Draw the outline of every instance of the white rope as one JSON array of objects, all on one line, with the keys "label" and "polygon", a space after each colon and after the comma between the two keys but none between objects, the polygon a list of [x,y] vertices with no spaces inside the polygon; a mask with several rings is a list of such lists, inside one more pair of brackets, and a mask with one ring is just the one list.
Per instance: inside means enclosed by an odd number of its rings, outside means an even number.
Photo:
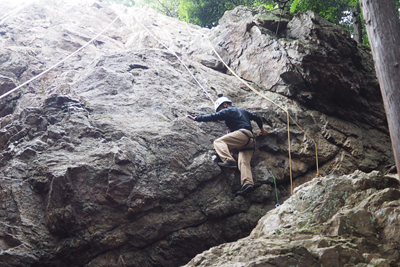
[{"label": "white rope", "polygon": [[[316,165],[317,172],[315,177],[320,177],[319,171],[318,150],[317,144],[314,139],[310,137],[300,125],[294,120],[292,116],[290,116],[289,111],[284,108],[267,97],[256,90],[249,84],[236,74],[224,61],[213,45],[208,37],[197,30],[199,36],[200,35],[206,39],[211,48],[215,54],[219,59],[231,73],[243,83],[250,89],[257,94],[271,103],[277,106],[287,114],[287,123],[288,143],[288,147],[289,167],[291,187],[291,194],[293,194],[293,189],[292,168],[291,157],[290,126],[290,120],[292,120],[296,125],[306,136],[309,139],[313,142],[315,147]],[[187,25],[187,29],[190,34],[193,35],[189,29]]]},{"label": "white rope", "polygon": [[17,90],[29,83],[35,80],[43,75],[56,67],[68,59],[76,54],[95,40],[111,26],[119,17],[118,15],[113,21],[98,34],[84,45],[71,54],[66,57],[60,61],[49,68],[20,85],[11,90],[0,96],[0,100],[1,99],[12,93]]},{"label": "white rope", "polygon": [[215,103],[211,96],[207,91],[201,84],[196,77],[195,77],[187,66],[180,58],[176,53],[161,41],[148,29],[135,17],[135,19],[146,31],[170,52],[175,55],[175,56],[186,69],[201,88],[207,96],[211,101],[213,103]]},{"label": "white rope", "polygon": [[26,4],[21,7],[17,8],[14,10],[6,14],[1,17],[0,18],[0,25],[4,23],[7,19],[18,12],[23,9],[30,4],[32,3],[28,3]]}]

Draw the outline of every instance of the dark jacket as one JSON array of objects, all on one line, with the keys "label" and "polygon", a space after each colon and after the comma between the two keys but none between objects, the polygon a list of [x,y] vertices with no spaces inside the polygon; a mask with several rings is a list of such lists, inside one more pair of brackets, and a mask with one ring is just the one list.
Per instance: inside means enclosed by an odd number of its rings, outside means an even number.
[{"label": "dark jacket", "polygon": [[255,121],[260,129],[263,125],[261,118],[257,115],[240,108],[234,107],[229,107],[223,109],[218,112],[211,114],[196,117],[195,121],[201,122],[216,121],[225,121],[226,126],[228,127],[231,132],[241,129],[246,129],[252,131],[251,120]]}]

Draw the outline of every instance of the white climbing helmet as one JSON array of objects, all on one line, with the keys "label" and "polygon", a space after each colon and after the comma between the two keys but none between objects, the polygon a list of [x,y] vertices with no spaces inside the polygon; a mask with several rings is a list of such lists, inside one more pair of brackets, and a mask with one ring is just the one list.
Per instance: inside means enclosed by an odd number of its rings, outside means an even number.
[{"label": "white climbing helmet", "polygon": [[232,104],[232,101],[228,98],[222,95],[217,95],[220,97],[215,101],[214,106],[215,104],[215,111],[217,112],[219,107],[224,103],[227,103]]}]

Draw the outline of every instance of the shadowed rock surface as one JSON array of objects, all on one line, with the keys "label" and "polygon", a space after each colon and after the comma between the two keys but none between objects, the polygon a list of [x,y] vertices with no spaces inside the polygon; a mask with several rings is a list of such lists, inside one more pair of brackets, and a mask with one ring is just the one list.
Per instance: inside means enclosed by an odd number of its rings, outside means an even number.
[{"label": "shadowed rock surface", "polygon": [[352,174],[343,176],[330,175],[325,177],[315,179],[296,188],[296,192],[282,205],[266,214],[260,221],[250,236],[231,243],[223,244],[198,255],[185,266],[189,267],[200,266],[216,266],[220,267],[231,266],[297,266],[301,267],[322,266],[340,267],[345,266],[397,266],[400,260],[398,239],[399,225],[400,194],[398,176],[395,178],[381,175],[377,172],[365,173],[357,171]]},{"label": "shadowed rock surface", "polygon": [[[44,0],[25,7],[0,25],[0,92],[4,93],[49,68],[79,48],[119,17],[102,35],[84,49],[49,72],[0,101],[0,195],[2,206],[0,212],[0,262],[5,266],[178,266],[186,263],[197,254],[211,247],[247,236],[263,215],[275,205],[276,201],[270,169],[278,180],[280,198],[287,196],[289,174],[286,123],[286,113],[249,90],[226,70],[202,35],[207,35],[228,64],[240,75],[266,96],[287,109],[318,145],[321,175],[347,174],[359,169],[363,171],[382,170],[394,163],[378,83],[374,75],[372,58],[366,49],[358,46],[343,30],[309,13],[286,17],[276,38],[273,30],[277,17],[270,19],[268,11],[239,8],[225,14],[217,28],[204,29],[158,14],[151,10],[107,6],[97,1],[89,5]],[[225,133],[224,123],[194,123],[184,117],[187,113],[198,115],[213,112],[212,103],[171,50],[178,54],[214,100],[221,91],[233,100],[234,104],[261,115],[270,135],[257,138],[257,149],[252,162],[256,187],[248,197],[234,197],[233,192],[240,188],[238,171],[220,170],[211,142]],[[291,125],[292,164],[295,183],[310,179],[316,175],[314,146],[295,125]],[[10,4],[0,7],[0,12],[8,12],[16,8]],[[137,22],[144,24],[169,50],[162,45]]]}]

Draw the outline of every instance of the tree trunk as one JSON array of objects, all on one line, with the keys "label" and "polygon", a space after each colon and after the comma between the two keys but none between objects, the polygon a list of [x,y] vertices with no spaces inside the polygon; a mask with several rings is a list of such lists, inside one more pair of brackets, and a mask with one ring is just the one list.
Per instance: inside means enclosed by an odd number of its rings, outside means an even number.
[{"label": "tree trunk", "polygon": [[380,85],[388,121],[392,144],[398,173],[400,169],[400,80],[400,25],[394,5],[393,0],[360,0],[372,52],[375,63],[375,67]]},{"label": "tree trunk", "polygon": [[363,43],[362,26],[360,15],[361,11],[360,8],[360,7],[358,4],[352,8],[353,24],[354,39],[359,43]]}]

